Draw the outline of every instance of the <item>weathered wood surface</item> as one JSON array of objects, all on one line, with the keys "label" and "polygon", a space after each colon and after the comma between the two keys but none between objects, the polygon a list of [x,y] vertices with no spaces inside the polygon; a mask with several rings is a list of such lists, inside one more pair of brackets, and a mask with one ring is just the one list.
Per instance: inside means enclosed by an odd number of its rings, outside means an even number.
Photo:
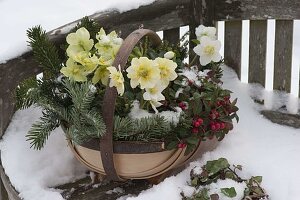
[{"label": "weathered wood surface", "polygon": [[[85,178],[72,183],[66,184],[62,186],[57,187],[57,189],[63,190],[62,195],[65,199],[70,200],[114,200],[122,196],[129,194],[134,195],[138,195],[141,191],[146,189],[152,185],[146,181],[142,180],[138,180],[122,182],[114,182],[98,184],[90,184],[90,178]],[[123,193],[112,192],[111,194],[106,192],[118,187],[123,189]]]},{"label": "weathered wood surface", "polygon": [[251,20],[272,19],[300,19],[300,0],[215,0],[215,11],[214,20]]},{"label": "weathered wood surface", "polygon": [[267,21],[265,20],[253,20],[251,21],[250,22],[250,28],[249,49],[249,77],[248,82],[251,83],[259,83],[263,86],[265,86],[266,61],[266,57],[267,35]]},{"label": "weathered wood surface", "polygon": [[164,30],[163,33],[163,40],[167,40],[169,42],[174,44],[178,43],[178,42],[180,38],[180,27],[176,27],[178,28],[168,29],[170,30]]},{"label": "weathered wood surface", "polygon": [[229,22],[225,22],[225,44],[224,50],[225,48],[224,55],[224,59],[226,64],[231,67],[235,70],[239,78],[241,77],[241,54],[242,34],[242,21],[227,21]]},{"label": "weathered wood surface", "polygon": [[264,110],[260,112],[262,113],[261,114],[268,119],[274,123],[281,124],[279,125],[284,125],[300,129],[300,115],[298,114],[290,114],[277,111],[268,110]]},{"label": "weathered wood surface", "polygon": [[287,92],[290,92],[291,84],[291,79],[292,57],[293,35],[293,21],[291,20],[276,20],[275,43],[274,66],[274,77],[273,88],[277,90],[283,90]]},{"label": "weathered wood surface", "polygon": [[0,64],[0,137],[1,137],[9,123],[12,116],[14,112],[14,93],[15,89],[19,83],[24,79],[39,73],[41,70],[38,65],[34,60],[31,53],[27,53],[4,64]]},{"label": "weathered wood surface", "polygon": [[19,198],[18,193],[15,189],[11,183],[9,179],[5,173],[3,166],[2,168],[1,158],[0,161],[0,174],[1,180],[3,185],[1,185],[1,190],[4,189],[7,191],[1,191],[1,193],[0,200],[21,200],[21,198]]}]

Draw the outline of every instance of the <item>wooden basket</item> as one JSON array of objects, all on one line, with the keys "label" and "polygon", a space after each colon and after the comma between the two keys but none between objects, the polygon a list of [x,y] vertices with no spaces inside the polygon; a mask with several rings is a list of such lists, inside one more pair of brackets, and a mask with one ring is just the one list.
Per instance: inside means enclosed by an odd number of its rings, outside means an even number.
[{"label": "wooden basket", "polygon": [[[143,142],[134,142],[130,141],[126,142],[113,142],[113,122],[117,92],[115,87],[107,87],[104,95],[104,99],[102,109],[103,118],[106,125],[106,133],[100,140],[96,139],[93,139],[81,145],[76,145],[70,141],[70,146],[77,159],[91,170],[106,176],[112,180],[137,179],[147,179],[158,176],[189,162],[194,158],[201,156],[204,152],[214,149],[218,142],[216,138],[199,143],[196,149],[187,155],[185,155],[186,148],[182,148],[171,150],[165,150],[163,142],[151,142],[147,143]],[[148,36],[154,46],[158,46],[161,42],[160,37],[153,31],[146,29],[138,29],[130,34],[124,41],[119,50],[114,61],[113,66],[117,67],[120,65],[123,71],[128,58],[134,47],[144,36]]]}]

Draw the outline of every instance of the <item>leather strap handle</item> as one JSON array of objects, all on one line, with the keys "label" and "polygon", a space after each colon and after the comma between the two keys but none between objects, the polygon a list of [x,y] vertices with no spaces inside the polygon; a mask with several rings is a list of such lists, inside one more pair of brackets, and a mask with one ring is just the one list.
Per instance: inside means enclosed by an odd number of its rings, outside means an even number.
[{"label": "leather strap handle", "polygon": [[[100,147],[102,162],[105,172],[107,175],[108,179],[115,180],[115,181],[122,180],[118,175],[115,168],[113,157],[113,126],[115,106],[117,95],[117,91],[115,87],[107,87],[104,96],[102,110],[102,114],[104,121],[106,125],[106,134],[100,138]],[[159,36],[154,32],[150,30],[146,29],[139,29],[132,32],[123,42],[119,50],[113,63],[113,66],[117,68],[120,64],[122,72],[125,69],[126,63],[130,54],[135,46],[144,36],[148,36],[154,46],[161,44],[161,40]]]}]

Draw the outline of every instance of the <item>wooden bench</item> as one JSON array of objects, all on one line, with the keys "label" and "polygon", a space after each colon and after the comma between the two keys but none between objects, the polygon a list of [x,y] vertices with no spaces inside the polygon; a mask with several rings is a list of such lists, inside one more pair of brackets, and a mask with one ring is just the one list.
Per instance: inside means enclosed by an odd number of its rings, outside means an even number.
[{"label": "wooden bench", "polygon": [[[114,30],[121,31],[122,37],[126,37],[130,32],[142,26],[155,31],[163,31],[163,38],[173,42],[178,41],[180,34],[180,27],[189,25],[190,37],[195,38],[194,30],[200,24],[211,26],[215,25],[217,21],[225,21],[225,51],[224,55],[225,63],[236,71],[239,78],[241,77],[242,25],[242,20],[250,20],[249,65],[249,76],[248,78],[250,83],[258,83],[265,87],[266,75],[267,27],[267,19],[276,19],[276,26],[274,59],[274,89],[290,92],[291,80],[292,47],[293,31],[293,19],[300,19],[300,1],[296,0],[159,0],[149,5],[143,6],[137,9],[121,13],[115,10],[102,12],[89,16],[108,30]],[[34,60],[31,51],[0,65],[0,138],[4,133],[15,111],[14,100],[14,90],[21,81],[29,77],[40,73],[41,69]],[[17,193],[9,181],[9,179],[5,174],[4,169],[0,166],[1,179],[2,179],[0,200],[7,199],[16,200],[20,199]],[[48,33],[49,39],[58,46],[64,41],[67,34],[65,31],[76,25],[78,21],[76,21],[58,28]],[[190,48],[194,47],[191,42]],[[191,50],[190,55],[194,54]]]}]

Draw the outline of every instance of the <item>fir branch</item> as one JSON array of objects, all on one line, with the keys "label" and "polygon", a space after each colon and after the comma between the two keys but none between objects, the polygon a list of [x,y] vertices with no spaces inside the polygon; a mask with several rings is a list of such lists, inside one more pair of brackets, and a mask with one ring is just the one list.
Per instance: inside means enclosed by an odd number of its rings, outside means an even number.
[{"label": "fir branch", "polygon": [[25,79],[16,89],[15,93],[16,101],[16,105],[17,109],[25,109],[29,107],[35,103],[34,99],[29,96],[31,96],[31,92],[37,88],[38,87],[38,83],[36,78],[34,77],[30,77],[32,78]]},{"label": "fir branch", "polygon": [[90,108],[93,101],[95,97],[95,95],[90,89],[90,84],[89,82],[85,82],[80,84],[70,80],[66,79],[65,79],[63,83],[63,84],[66,88],[66,89],[69,94],[71,98],[75,108],[79,111],[88,111]]},{"label": "fir branch", "polygon": [[168,122],[164,117],[160,116],[156,116],[154,117],[147,117],[139,119],[131,119],[128,117],[123,118],[115,117],[114,122],[114,136],[115,140],[122,140],[139,141],[162,140],[164,139],[165,135],[169,134],[171,129],[171,123]]},{"label": "fir branch", "polygon": [[53,130],[57,128],[60,124],[60,121],[57,115],[54,113],[50,111],[45,111],[40,119],[40,120],[33,124],[30,130],[26,136],[27,137],[27,141],[30,141],[31,147],[33,147],[35,149],[40,150],[44,145],[49,136]]},{"label": "fir branch", "polygon": [[82,18],[81,20],[74,28],[71,32],[75,32],[77,30],[82,27],[86,28],[89,32],[92,39],[95,39],[96,38],[96,34],[98,33],[100,29],[100,25],[93,20],[86,16],[87,17]]},{"label": "fir branch", "polygon": [[61,67],[62,61],[60,60],[58,52],[56,48],[53,43],[50,42],[45,31],[40,27],[42,26],[36,26],[27,30],[27,35],[29,39],[28,43],[32,48],[34,55],[35,59],[42,65],[44,73],[44,77],[49,76],[49,78],[53,77],[58,74],[59,74]]}]

